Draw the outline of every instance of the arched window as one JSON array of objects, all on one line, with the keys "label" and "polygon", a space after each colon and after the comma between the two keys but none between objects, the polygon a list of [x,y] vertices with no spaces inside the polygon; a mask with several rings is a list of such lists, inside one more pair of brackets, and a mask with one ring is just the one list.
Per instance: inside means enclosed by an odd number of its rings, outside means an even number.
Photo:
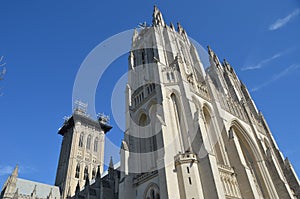
[{"label": "arched window", "polygon": [[93,167],[92,174],[92,179],[95,179],[96,173],[95,167],[94,169]]},{"label": "arched window", "polygon": [[88,135],[87,139],[86,148],[87,149],[89,150],[90,149],[91,139],[91,135]]},{"label": "arched window", "polygon": [[79,162],[76,167],[75,176],[75,178],[79,178],[80,174],[80,167]]},{"label": "arched window", "polygon": [[143,198],[146,199],[160,199],[160,195],[158,186],[156,184],[152,183],[151,183],[145,191],[144,196]]},{"label": "arched window", "polygon": [[79,140],[79,147],[82,147],[83,145],[83,135],[84,137],[83,133],[83,131],[80,135]]},{"label": "arched window", "polygon": [[139,126],[146,126],[147,122],[147,118],[146,114],[143,113],[140,117],[139,120]]},{"label": "arched window", "polygon": [[88,167],[86,166],[84,170],[84,180],[87,179],[88,175]]},{"label": "arched window", "polygon": [[94,152],[97,152],[98,150],[98,137],[96,137],[94,141]]}]

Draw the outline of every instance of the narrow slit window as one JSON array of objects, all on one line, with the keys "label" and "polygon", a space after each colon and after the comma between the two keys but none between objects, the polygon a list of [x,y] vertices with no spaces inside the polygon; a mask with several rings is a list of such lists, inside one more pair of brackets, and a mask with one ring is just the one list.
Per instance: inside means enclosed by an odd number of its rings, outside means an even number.
[{"label": "narrow slit window", "polygon": [[191,177],[187,178],[189,179],[189,184],[192,185]]}]

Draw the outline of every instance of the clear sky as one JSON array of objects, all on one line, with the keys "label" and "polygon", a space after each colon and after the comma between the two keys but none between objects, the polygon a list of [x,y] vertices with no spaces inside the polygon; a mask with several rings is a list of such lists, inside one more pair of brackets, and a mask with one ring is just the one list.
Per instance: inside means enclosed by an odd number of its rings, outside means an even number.
[{"label": "clear sky", "polygon": [[[300,85],[300,2],[295,0],[285,1],[278,0],[226,1],[204,1],[200,0],[188,1],[133,1],[95,1],[75,1],[65,0],[61,1],[37,0],[20,1],[12,0],[0,0],[0,56],[3,55],[7,70],[4,81],[0,82],[1,91],[3,94],[0,98],[0,187],[17,163],[20,167],[20,177],[45,183],[54,184],[59,152],[62,138],[57,133],[58,128],[62,125],[64,116],[72,113],[72,90],[77,71],[88,53],[102,41],[120,32],[137,27],[142,22],[151,23],[153,7],[156,3],[162,12],[167,23],[180,21],[190,36],[204,46],[210,45],[222,61],[225,57],[235,69],[239,77],[247,86],[259,110],[263,112],[278,144],[284,155],[288,156],[298,174],[300,174],[300,132],[298,124],[300,124],[300,94],[298,86]],[[123,134],[116,124],[111,112],[111,95],[114,85],[127,69],[127,56],[122,56],[111,65],[99,83],[96,96],[96,112],[103,112],[111,116],[111,123],[114,127],[108,135],[118,147]]]}]

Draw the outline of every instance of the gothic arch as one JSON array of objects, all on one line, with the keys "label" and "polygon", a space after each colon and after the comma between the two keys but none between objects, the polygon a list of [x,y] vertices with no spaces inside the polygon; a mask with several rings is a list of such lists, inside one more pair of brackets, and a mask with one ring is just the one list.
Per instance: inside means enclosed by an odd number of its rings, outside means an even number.
[{"label": "gothic arch", "polygon": [[141,113],[139,117],[139,118],[138,122],[139,126],[146,126],[147,124],[148,118],[146,114],[145,113]]},{"label": "gothic arch", "polygon": [[[267,179],[265,179],[263,173],[265,172],[259,165],[262,160],[262,155],[259,151],[259,148],[255,142],[250,136],[243,126],[239,121],[233,120],[230,124],[230,131],[234,130],[234,134],[230,139],[237,139],[235,143],[230,143],[230,147],[240,148],[242,153],[240,154],[241,158],[245,161],[246,165],[242,164],[241,160],[239,161],[230,158],[232,166],[236,168],[236,169],[244,167],[245,170],[249,170],[250,172],[247,177],[249,182],[252,181],[256,187],[251,188],[252,191],[257,193],[260,197],[271,198],[267,189]],[[250,196],[245,192],[245,185],[250,190],[249,184],[247,185],[237,176],[239,184],[243,184],[243,188],[241,189],[242,195],[245,194],[243,197],[247,198]],[[233,138],[235,134],[237,138]],[[241,170],[239,175],[243,175],[241,172]]]},{"label": "gothic arch", "polygon": [[206,102],[204,102],[202,108],[202,112],[204,109],[208,109],[207,110],[211,117],[213,116],[213,113],[211,105],[210,105]]},{"label": "gothic arch", "polygon": [[149,122],[149,120],[148,111],[144,109],[140,109],[134,116],[131,116],[133,121],[134,121],[137,126],[140,127],[140,120],[142,116],[146,116],[146,121],[147,123],[141,126],[146,126]]},{"label": "gothic arch", "polygon": [[142,198],[147,199],[160,199],[160,191],[158,185],[155,183],[151,182],[145,189],[144,193],[144,197]]},{"label": "gothic arch", "polygon": [[181,95],[180,91],[179,91],[176,89],[173,88],[167,91],[167,98],[171,99],[171,95],[174,94],[177,98],[181,97]]},{"label": "gothic arch", "polygon": [[254,140],[250,137],[249,132],[247,132],[243,125],[238,121],[235,119],[230,122],[230,126],[229,131],[232,128],[237,128],[235,129],[239,131],[235,132],[237,133],[237,137],[243,141],[244,141],[244,143],[253,153],[254,157],[256,161],[259,161],[263,159],[261,154],[258,150],[259,147],[255,144]]}]

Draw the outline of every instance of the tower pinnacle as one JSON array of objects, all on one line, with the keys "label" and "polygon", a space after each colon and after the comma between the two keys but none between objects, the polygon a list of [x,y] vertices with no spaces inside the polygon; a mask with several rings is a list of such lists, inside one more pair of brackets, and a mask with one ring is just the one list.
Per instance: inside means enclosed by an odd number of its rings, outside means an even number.
[{"label": "tower pinnacle", "polygon": [[109,168],[113,169],[114,167],[112,156],[110,158]]},{"label": "tower pinnacle", "polygon": [[19,168],[17,164],[12,173],[13,178],[14,177],[17,178],[18,176],[18,168]]},{"label": "tower pinnacle", "polygon": [[153,13],[152,17],[153,15],[152,24],[154,26],[159,26],[157,25],[165,26],[165,24],[164,20],[162,16],[162,14],[156,5],[155,4]]}]

